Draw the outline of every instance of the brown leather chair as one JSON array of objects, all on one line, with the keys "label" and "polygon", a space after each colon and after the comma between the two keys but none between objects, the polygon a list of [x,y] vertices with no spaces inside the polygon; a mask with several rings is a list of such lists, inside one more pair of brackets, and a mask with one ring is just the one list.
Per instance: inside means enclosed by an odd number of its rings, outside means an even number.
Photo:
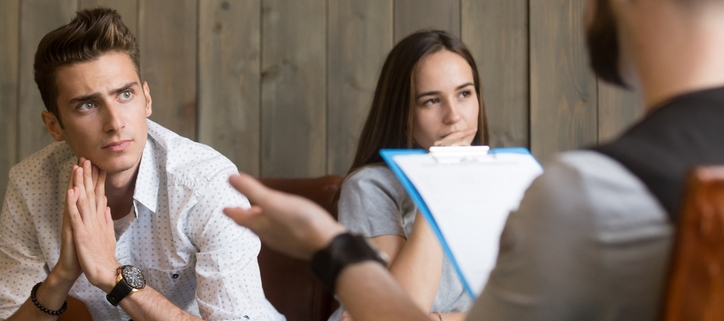
[{"label": "brown leather chair", "polygon": [[[258,258],[263,288],[267,298],[280,313],[284,314],[289,321],[318,321],[326,320],[339,305],[332,295],[324,290],[321,284],[310,271],[308,262],[292,258],[271,249],[263,244]],[[284,192],[301,196],[310,199],[324,208],[336,218],[336,209],[332,204],[334,196],[340,188],[342,181],[342,177],[334,175],[329,175],[316,178],[285,179],[281,178],[264,178],[259,180],[266,186]]]},{"label": "brown leather chair", "polygon": [[93,321],[92,317],[85,304],[81,301],[73,297],[69,296],[67,299],[68,307],[66,311],[58,317],[57,321]]},{"label": "brown leather chair", "polygon": [[724,166],[717,167],[703,167],[695,169],[689,177],[675,241],[668,286],[663,313],[663,321],[705,321],[724,320]]}]

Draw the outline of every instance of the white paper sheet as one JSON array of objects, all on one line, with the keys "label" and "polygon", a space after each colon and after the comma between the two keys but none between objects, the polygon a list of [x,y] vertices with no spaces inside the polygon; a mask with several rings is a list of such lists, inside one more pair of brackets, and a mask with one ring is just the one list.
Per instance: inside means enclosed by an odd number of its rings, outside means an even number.
[{"label": "white paper sheet", "polygon": [[534,179],[542,173],[542,168],[530,154],[510,153],[498,153],[486,161],[468,161],[455,164],[438,164],[430,154],[413,154],[393,156],[394,160],[418,191],[434,218],[434,222],[442,235],[442,242],[447,244],[452,256],[452,260],[466,285],[475,298],[481,292],[496,261],[499,245],[499,238],[509,213],[517,208],[527,188]]}]

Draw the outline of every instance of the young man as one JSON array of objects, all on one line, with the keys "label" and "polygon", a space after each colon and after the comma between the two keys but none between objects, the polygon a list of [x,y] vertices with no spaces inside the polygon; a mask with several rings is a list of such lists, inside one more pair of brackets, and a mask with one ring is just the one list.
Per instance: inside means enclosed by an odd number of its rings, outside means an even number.
[{"label": "young man", "polygon": [[[697,165],[724,164],[724,58],[724,0],[589,0],[586,21],[588,45],[594,71],[605,80],[635,88],[641,92],[648,111],[646,118],[613,143],[590,150],[562,153],[529,188],[518,210],[510,215],[502,234],[497,266],[468,316],[468,320],[654,320],[659,319],[674,227],[687,171]],[[370,249],[332,220],[319,208],[301,199],[268,190],[248,176],[231,176],[230,182],[256,205],[250,209],[230,208],[224,211],[238,223],[254,230],[265,242],[291,255],[312,260],[312,268],[329,287],[334,287],[354,320],[422,320],[427,318],[397,286]]]},{"label": "young man", "polygon": [[264,297],[256,257],[260,248],[259,240],[251,231],[237,226],[222,213],[222,208],[231,204],[247,206],[248,201],[226,184],[226,178],[237,170],[229,160],[210,148],[183,138],[147,119],[153,111],[149,85],[139,78],[139,50],[134,38],[113,9],[80,10],[70,23],[47,34],[40,42],[35,59],[35,79],[47,109],[42,118],[49,132],[57,141],[13,167],[0,219],[0,276],[0,320],[54,320],[65,308],[66,296],[71,295],[85,302],[95,320],[193,320],[199,317],[209,320],[270,320],[283,319]]}]

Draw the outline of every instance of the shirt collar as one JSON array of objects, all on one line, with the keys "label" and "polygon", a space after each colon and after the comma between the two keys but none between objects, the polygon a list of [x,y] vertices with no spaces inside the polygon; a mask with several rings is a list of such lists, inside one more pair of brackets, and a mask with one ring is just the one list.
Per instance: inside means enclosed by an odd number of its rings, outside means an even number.
[{"label": "shirt collar", "polygon": [[159,165],[156,159],[156,153],[154,146],[156,143],[150,135],[148,135],[141,159],[135,185],[133,199],[140,203],[150,211],[155,213],[157,209],[158,191],[160,184],[160,172],[158,168]]}]

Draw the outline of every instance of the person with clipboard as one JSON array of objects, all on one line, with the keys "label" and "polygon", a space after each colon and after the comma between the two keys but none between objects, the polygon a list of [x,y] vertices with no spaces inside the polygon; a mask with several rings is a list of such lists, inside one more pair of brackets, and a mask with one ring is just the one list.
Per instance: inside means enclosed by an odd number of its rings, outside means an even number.
[{"label": "person with clipboard", "polygon": [[[593,69],[602,80],[636,89],[641,93],[647,110],[645,117],[616,140],[603,146],[563,153],[545,167],[545,173],[538,177],[526,192],[518,210],[510,214],[503,232],[497,264],[485,288],[468,315],[468,320],[659,320],[666,276],[686,174],[693,166],[724,164],[724,132],[724,5],[722,0],[589,0],[585,20],[587,43]],[[231,176],[230,182],[255,204],[250,210],[226,209],[225,214],[256,232],[264,242],[291,255],[312,260],[311,265],[323,282],[333,288],[355,320],[424,320],[428,318],[399,287],[386,271],[372,248],[350,238],[344,227],[334,221],[318,207],[304,200],[267,189],[247,175]]]}]

